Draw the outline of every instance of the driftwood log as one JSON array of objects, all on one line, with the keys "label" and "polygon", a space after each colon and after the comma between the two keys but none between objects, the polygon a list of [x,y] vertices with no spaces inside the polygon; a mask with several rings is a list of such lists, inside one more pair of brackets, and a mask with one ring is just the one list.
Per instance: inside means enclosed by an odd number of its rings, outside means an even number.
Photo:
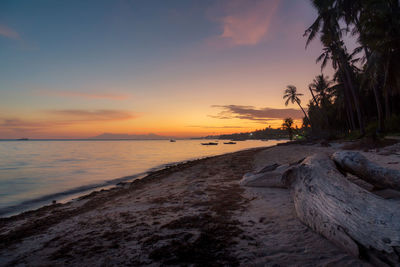
[{"label": "driftwood log", "polygon": [[285,171],[289,168],[289,164],[280,165],[276,164],[266,166],[259,171],[250,173],[246,173],[243,177],[240,182],[241,185],[249,187],[263,187],[282,188],[286,188],[285,184],[282,181],[282,176]]},{"label": "driftwood log", "polygon": [[392,169],[385,168],[371,162],[365,157],[361,153],[352,151],[340,151],[333,154],[332,159],[345,171],[357,176],[362,179],[379,188],[389,188],[397,190],[400,190],[400,171]]},{"label": "driftwood log", "polygon": [[294,204],[297,215],[301,221],[328,239],[332,241],[352,254],[370,261],[375,264],[396,266],[400,265],[400,201],[386,200],[367,191],[347,180],[337,169],[333,161],[326,154],[317,154],[307,158],[300,164],[287,170],[282,177],[283,183],[290,188],[294,199]]}]

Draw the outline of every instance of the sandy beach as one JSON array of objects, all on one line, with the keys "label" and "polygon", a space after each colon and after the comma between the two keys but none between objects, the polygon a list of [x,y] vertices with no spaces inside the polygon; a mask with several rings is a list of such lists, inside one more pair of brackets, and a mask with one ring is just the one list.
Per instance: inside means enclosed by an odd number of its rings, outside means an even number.
[{"label": "sandy beach", "polygon": [[400,0],[376,0],[372,1],[330,0],[284,1],[280,0],[94,1],[22,1],[2,0],[0,7],[0,266],[272,266],[359,266],[400,267]]},{"label": "sandy beach", "polygon": [[[56,204],[8,218],[0,219],[0,262],[2,266],[12,265],[79,266],[148,265],[152,266],[169,265],[186,265],[209,266],[226,265],[259,266],[368,266],[368,264],[348,254],[300,222],[296,216],[289,190],[276,188],[250,188],[239,185],[239,181],[245,173],[256,170],[273,163],[292,163],[317,152],[332,153],[341,145],[326,147],[315,145],[287,145],[253,149],[192,161],[167,168],[150,174],[143,179],[121,185],[112,189],[93,193],[66,204]],[[398,169],[400,146],[394,145],[385,149],[363,152],[368,158],[382,165]]]}]

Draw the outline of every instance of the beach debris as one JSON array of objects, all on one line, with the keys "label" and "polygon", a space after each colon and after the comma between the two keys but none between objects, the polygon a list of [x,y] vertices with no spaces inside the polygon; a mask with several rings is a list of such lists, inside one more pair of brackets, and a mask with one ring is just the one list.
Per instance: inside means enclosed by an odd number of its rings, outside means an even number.
[{"label": "beach debris", "polygon": [[[316,154],[305,159],[301,164],[290,168],[282,175],[282,181],[291,191],[293,197],[296,214],[301,221],[312,229],[346,250],[355,256],[367,260],[375,265],[384,266],[398,266],[400,262],[400,201],[381,198],[349,181],[337,168],[334,162],[325,154]],[[385,171],[369,165],[363,160],[361,166],[369,170],[360,173],[369,175],[371,170],[378,170],[378,174]],[[337,154],[334,158],[339,159],[347,154]],[[353,164],[356,162],[349,161]]]},{"label": "beach debris", "polygon": [[362,179],[375,186],[381,188],[389,188],[397,190],[400,190],[400,171],[398,170],[386,168],[380,166],[370,161],[365,157],[361,153],[353,151],[338,151],[333,154],[332,158],[340,167],[343,170],[357,176]]},{"label": "beach debris", "polygon": [[326,140],[324,140],[320,142],[320,146],[323,147],[331,147],[331,144]]},{"label": "beach debris", "polygon": [[283,173],[289,168],[289,164],[280,165],[276,164],[269,165],[257,172],[246,173],[240,181],[239,183],[244,186],[251,187],[267,187],[286,188],[285,184],[283,184],[281,178]]}]

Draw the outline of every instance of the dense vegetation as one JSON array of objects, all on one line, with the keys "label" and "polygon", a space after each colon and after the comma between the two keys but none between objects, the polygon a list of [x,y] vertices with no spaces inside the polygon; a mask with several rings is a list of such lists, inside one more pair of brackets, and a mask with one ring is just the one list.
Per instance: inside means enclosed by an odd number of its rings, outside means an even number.
[{"label": "dense vegetation", "polygon": [[[305,32],[307,39],[307,45],[318,37],[323,46],[322,54],[317,58],[317,63],[321,63],[321,72],[329,62],[335,71],[334,76],[330,79],[322,74],[316,76],[308,88],[312,96],[303,122],[305,127],[310,127],[313,134],[320,135],[326,134],[331,135],[351,134],[359,136],[399,132],[400,126],[400,2],[396,0],[312,0],[312,4],[318,12],[318,16],[314,22]],[[284,93],[284,97],[287,101],[300,105],[299,95],[294,86],[288,86]],[[358,47],[349,52],[344,39],[350,35],[357,40]]]},{"label": "dense vegetation", "polygon": [[[234,140],[238,141],[243,140],[258,140],[279,139],[285,139],[289,137],[287,129],[276,129],[269,127],[264,129],[258,130],[252,132],[248,132],[229,134],[213,136],[208,136],[205,138],[209,139],[213,139]],[[293,134],[294,133],[298,133],[299,129],[292,129]]]}]

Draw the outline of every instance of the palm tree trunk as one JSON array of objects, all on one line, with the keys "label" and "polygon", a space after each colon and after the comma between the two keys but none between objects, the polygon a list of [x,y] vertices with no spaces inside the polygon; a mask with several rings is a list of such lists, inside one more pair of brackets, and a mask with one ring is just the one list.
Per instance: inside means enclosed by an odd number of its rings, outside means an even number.
[{"label": "palm tree trunk", "polygon": [[[360,33],[360,37],[363,33],[363,31],[361,25],[357,16],[354,17],[356,27],[358,30],[359,35]],[[368,62],[368,60],[370,55],[370,51],[368,49],[365,45],[366,44],[361,44],[363,48],[365,55],[367,59]]]},{"label": "palm tree trunk", "polygon": [[385,115],[386,119],[389,119],[391,115],[390,114],[390,110],[389,95],[389,91],[387,85],[388,73],[389,65],[389,61],[387,61],[385,65],[384,81],[383,86],[384,95],[385,103]]},{"label": "palm tree trunk", "polygon": [[350,128],[351,130],[355,130],[356,129],[353,111],[352,105],[350,99],[349,87],[346,79],[345,78],[341,69],[339,69],[339,73],[344,86],[344,97],[346,110],[349,121],[351,127]]},{"label": "palm tree trunk", "polygon": [[389,95],[386,89],[385,91],[385,95],[384,93],[385,101],[385,117],[386,119],[390,119],[391,116],[390,107]]},{"label": "palm tree trunk", "polygon": [[313,128],[312,125],[311,121],[306,113],[299,102],[297,101],[296,101],[300,108],[304,114],[309,123],[311,128]]},{"label": "palm tree trunk", "polygon": [[350,90],[351,94],[353,98],[354,104],[356,109],[358,121],[359,123],[360,132],[361,136],[365,135],[365,129],[363,121],[359,99],[357,92],[354,87],[352,82],[350,74],[348,68],[347,64],[342,65],[343,68],[344,66],[344,71]]},{"label": "palm tree trunk", "polygon": [[346,84],[345,94],[345,102],[346,110],[349,121],[351,127],[350,128],[351,130],[355,130],[356,128],[353,111],[349,96],[349,94],[348,89]]},{"label": "palm tree trunk", "polygon": [[[383,110],[381,102],[381,97],[380,95],[377,87],[376,84],[373,84],[372,87],[374,93],[377,110],[378,120],[378,130],[377,128],[378,133],[380,133],[384,132],[385,128],[383,116]],[[370,54],[367,48],[368,47],[363,46],[364,51],[366,56],[367,61],[367,65],[368,63]],[[357,23],[357,27],[360,28],[360,27]]]},{"label": "palm tree trunk", "polygon": [[381,106],[380,96],[378,90],[375,84],[371,87],[373,87],[373,90],[376,102],[378,119],[378,130],[377,128],[378,133],[380,133],[384,132],[384,123],[382,105]]},{"label": "palm tree trunk", "polygon": [[310,92],[317,107],[319,108],[319,105],[313,92],[310,86],[309,88]]}]

